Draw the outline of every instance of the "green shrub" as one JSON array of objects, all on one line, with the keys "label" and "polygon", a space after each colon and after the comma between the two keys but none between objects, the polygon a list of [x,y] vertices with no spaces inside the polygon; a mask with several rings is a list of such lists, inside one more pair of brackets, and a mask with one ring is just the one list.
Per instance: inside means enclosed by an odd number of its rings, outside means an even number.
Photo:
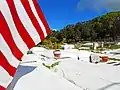
[{"label": "green shrub", "polygon": [[29,50],[27,53],[28,54],[35,54],[33,52]]}]

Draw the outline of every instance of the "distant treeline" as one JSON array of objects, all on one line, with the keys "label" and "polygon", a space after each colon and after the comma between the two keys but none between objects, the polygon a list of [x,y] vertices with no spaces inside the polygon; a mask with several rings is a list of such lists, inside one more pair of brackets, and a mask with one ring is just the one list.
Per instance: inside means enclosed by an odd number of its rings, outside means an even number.
[{"label": "distant treeline", "polygon": [[49,38],[54,37],[54,40],[56,37],[57,42],[65,41],[67,43],[73,43],[81,41],[113,41],[120,40],[120,12],[112,12],[108,13],[102,16],[97,17],[91,20],[83,22],[78,22],[78,23],[65,26],[64,28],[59,31],[53,31],[53,33],[46,38]]}]

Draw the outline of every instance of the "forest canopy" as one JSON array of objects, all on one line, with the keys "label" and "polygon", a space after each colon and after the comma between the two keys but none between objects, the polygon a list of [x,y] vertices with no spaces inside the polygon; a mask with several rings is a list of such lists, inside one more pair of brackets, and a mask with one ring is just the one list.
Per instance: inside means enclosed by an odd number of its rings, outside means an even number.
[{"label": "forest canopy", "polygon": [[108,13],[104,15],[100,16],[88,21],[82,22],[78,22],[75,24],[70,24],[66,26],[62,29],[58,31],[53,31],[53,33],[47,37],[46,41],[45,42],[43,40],[42,44],[44,42],[44,43],[48,43],[47,41],[51,42],[52,43],[66,42],[67,43],[74,43],[82,41],[110,41],[108,42],[116,41],[120,41],[120,12],[112,12]]}]

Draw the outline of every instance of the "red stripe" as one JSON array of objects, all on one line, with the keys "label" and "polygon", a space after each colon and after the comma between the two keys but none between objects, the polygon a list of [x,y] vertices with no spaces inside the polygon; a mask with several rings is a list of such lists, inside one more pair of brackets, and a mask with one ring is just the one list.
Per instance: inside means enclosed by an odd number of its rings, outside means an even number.
[{"label": "red stripe", "polygon": [[21,0],[22,3],[31,21],[33,25],[36,29],[39,35],[41,40],[43,40],[45,37],[43,32],[36,18],[33,13],[29,4],[28,0]]},{"label": "red stripe", "polygon": [[0,85],[0,90],[6,90],[6,88],[4,88],[4,87]]},{"label": "red stripe", "polygon": [[12,15],[14,22],[19,34],[23,40],[26,44],[29,49],[34,46],[35,46],[35,44],[30,36],[23,25],[21,21],[22,20],[20,20],[15,7],[13,0],[6,0],[7,2]]},{"label": "red stripe", "polygon": [[23,55],[21,51],[19,50],[14,41],[12,37],[11,33],[7,24],[4,18],[4,17],[0,11],[0,32],[2,35],[4,39],[8,45],[13,55],[19,60],[20,60]]},{"label": "red stripe", "polygon": [[33,2],[37,12],[39,17],[43,23],[44,27],[45,26],[47,34],[50,34],[51,32],[51,31],[47,22],[41,9],[40,6],[39,6],[37,1],[35,0],[33,0]]},{"label": "red stripe", "polygon": [[16,68],[10,65],[6,58],[5,57],[0,50],[0,57],[1,61],[0,62],[0,66],[2,66],[9,74],[9,75],[13,77],[16,71]]}]

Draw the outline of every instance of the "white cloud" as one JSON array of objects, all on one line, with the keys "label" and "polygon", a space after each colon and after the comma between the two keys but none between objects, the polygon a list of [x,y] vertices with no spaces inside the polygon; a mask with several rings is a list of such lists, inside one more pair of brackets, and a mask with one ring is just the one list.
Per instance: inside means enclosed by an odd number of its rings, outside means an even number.
[{"label": "white cloud", "polygon": [[120,11],[120,0],[80,0],[77,5],[77,8],[80,10],[88,9],[91,10],[100,10],[104,9],[112,11]]},{"label": "white cloud", "polygon": [[57,31],[57,29],[53,29],[51,30]]}]

